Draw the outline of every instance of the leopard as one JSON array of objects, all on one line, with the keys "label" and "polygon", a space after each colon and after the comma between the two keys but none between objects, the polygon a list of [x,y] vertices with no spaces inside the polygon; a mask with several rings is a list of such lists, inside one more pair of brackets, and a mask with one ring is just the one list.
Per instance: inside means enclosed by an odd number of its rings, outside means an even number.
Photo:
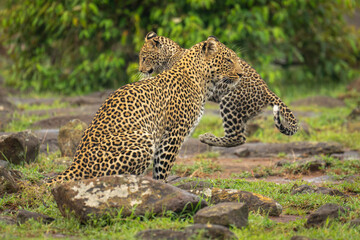
[{"label": "leopard", "polygon": [[[273,117],[276,128],[283,134],[290,136],[294,134],[298,131],[298,122],[293,113],[277,95],[269,89],[266,83],[252,66],[242,59],[237,58],[244,70],[241,80],[234,86],[223,81],[218,81],[212,91],[209,91],[208,100],[220,104],[220,114],[222,119],[225,136],[221,137],[217,137],[211,133],[206,133],[199,136],[199,140],[207,145],[221,147],[233,147],[241,145],[246,142],[246,126],[249,120],[253,118],[259,114],[269,105],[273,107]],[[182,56],[188,51],[171,39],[163,36],[159,36],[153,31],[147,34],[145,38],[145,42],[140,51],[139,56],[139,71],[146,75],[153,73],[160,73],[172,67]]]},{"label": "leopard", "polygon": [[226,81],[235,84],[240,80],[243,70],[235,52],[228,48],[214,37],[210,36],[206,40],[192,46],[172,68],[157,75],[144,80],[127,84],[114,91],[99,108],[92,121],[84,132],[80,142],[75,153],[73,161],[68,168],[57,176],[46,181],[49,186],[59,183],[97,177],[122,174],[143,175],[152,163],[153,168],[152,175],[153,179],[165,181],[170,172],[180,148],[186,137],[191,133],[198,123],[203,113],[207,91],[211,91],[211,86],[215,86],[218,81]]}]

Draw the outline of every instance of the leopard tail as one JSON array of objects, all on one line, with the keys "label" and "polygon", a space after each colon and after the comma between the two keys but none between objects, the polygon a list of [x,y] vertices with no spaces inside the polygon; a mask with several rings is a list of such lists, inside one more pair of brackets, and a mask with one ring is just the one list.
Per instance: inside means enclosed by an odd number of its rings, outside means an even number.
[{"label": "leopard tail", "polygon": [[275,125],[278,130],[283,134],[291,136],[291,135],[295,134],[298,130],[298,122],[291,110],[287,107],[281,99],[274,93],[268,89],[269,101],[270,104],[273,108],[273,112]]}]

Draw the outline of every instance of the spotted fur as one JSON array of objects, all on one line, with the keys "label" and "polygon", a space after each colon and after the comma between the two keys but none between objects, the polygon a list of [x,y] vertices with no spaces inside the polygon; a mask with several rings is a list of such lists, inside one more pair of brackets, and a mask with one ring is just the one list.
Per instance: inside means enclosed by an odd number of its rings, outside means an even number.
[{"label": "spotted fur", "polygon": [[[247,121],[260,113],[262,109],[269,105],[273,106],[274,120],[276,128],[282,133],[286,135],[292,135],[296,133],[298,129],[298,124],[296,118],[288,107],[284,104],[282,100],[271,91],[255,69],[243,60],[239,59],[241,65],[244,71],[241,81],[237,83],[235,87],[226,83],[226,81],[218,81],[207,96],[210,101],[220,103],[220,111],[225,132],[225,137],[217,137],[210,133],[199,136],[200,141],[212,146],[231,147],[240,145],[246,142],[245,129]],[[170,39],[162,36],[157,36],[155,32],[151,32],[151,38],[150,42],[146,42],[141,49],[139,62],[140,64],[139,70],[144,73],[157,72],[162,72],[172,67],[181,57],[187,50],[182,48],[176,43]],[[280,119],[280,114],[283,120]]]},{"label": "spotted fur", "polygon": [[143,173],[153,163],[153,179],[166,179],[173,165],[180,148],[185,138],[195,126],[202,114],[207,91],[212,91],[209,87],[214,85],[219,81],[237,82],[243,72],[236,54],[214,38],[210,37],[205,41],[191,47],[172,68],[152,78],[123,86],[106,99],[96,114],[93,120],[85,132],[75,154],[73,162],[68,169],[56,177],[49,180],[48,184],[59,182],[126,173],[139,175]]}]

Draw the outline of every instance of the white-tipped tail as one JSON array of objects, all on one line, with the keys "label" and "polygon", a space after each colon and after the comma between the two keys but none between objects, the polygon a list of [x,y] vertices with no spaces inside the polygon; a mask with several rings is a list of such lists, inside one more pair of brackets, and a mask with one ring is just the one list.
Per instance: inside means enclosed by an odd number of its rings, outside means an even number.
[{"label": "white-tipped tail", "polygon": [[273,108],[273,112],[274,116],[277,116],[279,111],[279,106],[278,105],[274,105]]}]

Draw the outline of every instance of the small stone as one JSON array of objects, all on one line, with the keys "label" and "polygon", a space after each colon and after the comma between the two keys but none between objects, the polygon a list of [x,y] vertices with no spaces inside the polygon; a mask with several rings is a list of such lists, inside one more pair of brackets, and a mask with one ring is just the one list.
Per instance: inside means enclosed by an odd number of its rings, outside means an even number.
[{"label": "small stone", "polygon": [[33,219],[39,222],[41,222],[46,224],[50,223],[55,220],[55,219],[46,215],[33,212],[27,211],[22,209],[18,211],[17,218],[17,222],[21,223],[22,224],[31,219]]},{"label": "small stone", "polygon": [[223,226],[214,224],[195,224],[193,225],[185,228],[184,232],[188,235],[192,235],[192,237],[195,233],[197,237],[200,231],[201,234],[201,238],[204,239],[237,239],[235,234],[232,232],[227,228]]},{"label": "small stone", "polygon": [[74,119],[70,121],[65,125],[60,128],[58,138],[58,142],[62,157],[68,156],[69,157],[73,157],[80,142],[84,131],[87,127],[87,124],[78,119]]},{"label": "small stone", "polygon": [[312,187],[308,185],[302,185],[297,187],[296,187],[292,190],[291,194],[293,195],[297,194],[301,193],[299,194],[310,193],[314,193],[316,190]]},{"label": "small stone", "polygon": [[316,191],[318,193],[324,194],[332,196],[337,196],[346,197],[347,195],[343,193],[338,190],[329,188],[322,187],[318,187]]},{"label": "small stone", "polygon": [[39,152],[40,144],[40,140],[30,131],[24,131],[8,135],[0,136],[0,152],[2,152],[0,158],[6,158],[2,160],[6,160],[14,164],[19,164],[24,161],[28,163],[34,162]]},{"label": "small stone", "polygon": [[180,231],[176,231],[168,229],[151,229],[149,230],[145,230],[140,232],[135,235],[136,239],[147,240],[162,240],[166,239],[177,240],[186,240],[188,239],[184,232]]},{"label": "small stone", "polygon": [[225,203],[220,203],[213,206],[207,207],[200,210],[195,214],[194,219],[194,223],[207,224],[207,223],[220,225],[228,227],[232,225],[238,228],[247,226],[248,222],[248,208],[245,203],[223,202]]},{"label": "small stone", "polygon": [[344,197],[348,196],[338,190],[329,188],[321,187],[315,188],[305,184],[294,188],[291,193],[293,195],[297,194],[314,193],[318,193],[333,196],[340,196]]},{"label": "small stone", "polygon": [[321,226],[325,223],[327,218],[335,219],[339,217],[339,213],[342,214],[347,212],[347,210],[341,206],[340,206],[336,204],[328,203],[322,206],[313,213],[310,214],[305,225],[307,227],[314,227]]},{"label": "small stone", "polygon": [[68,210],[74,211],[76,216],[83,222],[89,221],[92,217],[99,217],[109,214],[117,214],[121,209],[121,215],[125,217],[131,215],[138,216],[142,216],[148,213],[155,215],[162,215],[167,210],[179,213],[187,210],[193,211],[199,208],[207,206],[206,202],[195,195],[170,185],[145,176],[125,175],[114,175],[71,182],[67,182],[58,186],[51,191],[63,216],[68,216]]}]

